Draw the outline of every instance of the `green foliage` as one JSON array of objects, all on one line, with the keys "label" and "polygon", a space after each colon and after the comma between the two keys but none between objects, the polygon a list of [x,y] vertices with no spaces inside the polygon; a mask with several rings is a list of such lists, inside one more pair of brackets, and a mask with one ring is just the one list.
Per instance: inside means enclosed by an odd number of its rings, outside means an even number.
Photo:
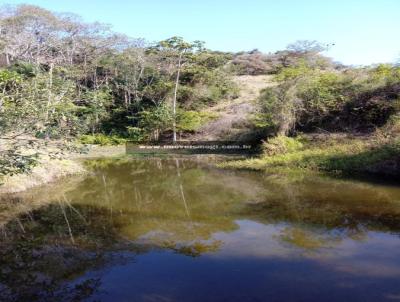
[{"label": "green foliage", "polygon": [[200,41],[195,41],[192,43],[186,42],[182,37],[174,36],[170,38],[169,38],[158,43],[151,49],[149,50],[164,51],[193,51],[195,50],[200,51],[203,49],[203,45],[204,43]]},{"label": "green foliage", "polygon": [[223,71],[219,69],[214,69],[203,66],[201,60],[200,63],[193,64],[182,69],[180,85],[178,91],[178,101],[181,106],[189,110],[197,110],[214,104],[223,99],[232,98],[236,97],[238,93],[238,89],[227,74]]},{"label": "green foliage", "polygon": [[118,145],[126,143],[126,139],[115,135],[107,135],[99,133],[92,135],[81,135],[79,138],[80,143],[85,144],[92,144],[104,146],[109,145]]},{"label": "green foliage", "polygon": [[320,128],[333,131],[355,129],[364,131],[384,125],[392,114],[398,112],[396,105],[396,99],[400,97],[398,87],[400,80],[398,68],[388,65],[381,65],[375,68],[364,70],[354,70],[347,72],[329,71],[312,68],[304,64],[283,69],[277,76],[278,85],[267,89],[262,93],[259,99],[260,111],[253,120],[256,126],[266,128],[271,133],[287,134],[297,129],[308,131]]},{"label": "green foliage", "polygon": [[[103,87],[103,89],[95,90],[87,90],[83,93],[82,97],[83,105],[79,106],[80,121],[83,122],[83,126],[80,130],[84,132],[89,130],[93,134],[100,130],[101,121],[105,119],[109,116],[109,111],[108,109],[111,104],[112,98],[111,91]],[[86,125],[86,129],[84,128]]]},{"label": "green foliage", "polygon": [[[364,68],[344,68],[321,55],[324,46],[315,41],[297,41],[285,50],[266,55],[256,50],[234,54],[207,50],[201,41],[188,42],[179,37],[172,37],[149,46],[141,41],[116,35],[107,26],[100,24],[86,24],[34,6],[17,6],[1,17],[2,30],[0,36],[6,67],[0,70],[0,134],[11,136],[21,134],[45,138],[58,138],[80,137],[83,142],[102,144],[114,144],[119,142],[119,136],[138,141],[167,138],[176,121],[179,132],[192,132],[213,117],[206,114],[204,109],[223,99],[238,97],[238,89],[231,79],[232,68],[241,73],[253,75],[271,73],[276,74],[277,85],[264,90],[258,99],[259,110],[252,120],[257,132],[268,136],[294,134],[298,131],[312,131],[320,128],[330,131],[372,131],[395,120],[399,114],[400,86],[400,67],[385,64]],[[285,152],[293,147],[280,136],[276,141],[269,140],[266,153]],[[396,133],[397,122],[393,122],[392,132]],[[178,109],[178,117],[171,113]],[[172,111],[172,103],[177,105]]]},{"label": "green foliage", "polygon": [[302,101],[302,112],[299,117],[301,123],[305,124],[316,123],[317,124],[330,116],[336,115],[343,110],[345,105],[349,102],[353,92],[352,79],[334,72],[325,72],[321,73],[314,73],[300,83],[297,89],[297,95]]},{"label": "green foliage", "polygon": [[161,133],[171,128],[172,122],[172,115],[171,108],[164,104],[160,105],[152,108],[148,110],[144,110],[139,112],[138,116],[138,123],[139,127],[143,129],[145,139],[150,140],[158,140]]},{"label": "green foliage", "polygon": [[[0,70],[0,132],[8,134],[20,133],[34,135],[38,138],[61,139],[67,137],[91,134],[94,138],[96,133],[111,133],[137,140],[158,139],[174,125],[170,109],[176,86],[179,86],[177,92],[177,105],[183,110],[195,111],[213,104],[224,98],[234,97],[237,92],[224,67],[232,58],[232,54],[206,50],[202,41],[187,42],[183,38],[174,36],[149,46],[141,40],[135,40],[115,34],[104,24],[85,24],[73,18],[68,18],[34,6],[16,6],[0,17],[0,22],[3,26],[0,36],[4,58],[8,67]],[[181,73],[176,84],[178,68]],[[96,138],[102,144],[103,138]]]},{"label": "green foliage", "polygon": [[8,175],[12,175],[22,173],[30,172],[34,166],[38,165],[38,154],[28,155],[24,155],[10,150],[5,152],[1,152],[0,157],[0,176]]},{"label": "green foliage", "polygon": [[[2,43],[3,55],[7,62],[7,68],[0,70],[0,132],[5,133],[21,133],[33,135],[39,138],[63,138],[85,134],[112,133],[137,139],[157,139],[172,127],[173,120],[168,108],[173,97],[177,72],[176,65],[179,61],[182,73],[179,80],[178,103],[183,109],[198,109],[233,95],[233,85],[223,68],[232,57],[230,53],[214,52],[205,49],[202,41],[188,42],[179,37],[172,37],[149,47],[140,40],[134,40],[114,34],[107,25],[99,24],[86,24],[34,6],[17,6],[8,11],[0,20],[4,27],[0,34]],[[25,51],[9,53],[10,49],[20,49]]]},{"label": "green foliage", "polygon": [[16,71],[12,71],[6,70],[2,69],[4,70],[0,70],[0,87],[4,89],[10,88],[9,85],[15,85],[21,82],[22,80],[22,76],[18,73]]},{"label": "green foliage", "polygon": [[211,120],[216,117],[216,115],[211,113],[206,112],[190,111],[184,111],[182,110],[178,112],[177,123],[177,129],[180,131],[187,131],[191,132],[195,131],[200,128],[203,124],[210,120]]},{"label": "green foliage", "polygon": [[[400,154],[400,142],[398,138],[394,140],[384,140],[376,137],[368,141],[357,139],[324,139],[310,142],[300,139],[302,145],[294,143],[291,150],[288,149],[281,154],[278,149],[282,145],[279,138],[278,143],[274,142],[271,154],[267,154],[261,158],[229,162],[223,165],[224,167],[253,169],[257,170],[292,169],[306,169],[320,171],[326,171],[332,173],[341,173],[346,174],[371,172],[389,175],[398,172],[389,171],[388,167],[382,164],[386,161],[396,159]],[[298,141],[297,137],[292,142]],[[279,147],[275,148],[276,144]]]},{"label": "green foliage", "polygon": [[173,82],[170,79],[162,77],[157,78],[153,79],[150,85],[146,85],[143,89],[142,94],[143,92],[143,101],[147,101],[151,102],[153,106],[157,106],[166,100],[168,96],[172,93],[172,90],[174,86]]},{"label": "green foliage", "polygon": [[127,138],[131,141],[140,142],[144,140],[145,138],[144,130],[143,129],[138,127],[134,127],[128,126],[127,129]]},{"label": "green foliage", "polygon": [[280,70],[280,71],[275,77],[278,82],[281,82],[289,80],[297,79],[297,78],[306,76],[314,70],[303,60],[302,60],[295,65],[284,68]]},{"label": "green foliage", "polygon": [[21,62],[20,62],[13,64],[10,68],[9,67],[10,71],[15,72],[20,75],[24,77],[32,77],[36,75],[40,72],[40,67],[37,66],[31,63]]},{"label": "green foliage", "polygon": [[258,99],[260,108],[260,112],[255,116],[254,121],[255,126],[261,128],[266,128],[271,133],[276,133],[279,135],[287,135],[296,123],[296,115],[301,109],[302,103],[295,97],[296,89],[295,83],[288,81],[277,86],[268,88],[263,91]]},{"label": "green foliage", "polygon": [[265,142],[264,141],[262,146],[263,154],[267,156],[272,156],[289,153],[294,152],[301,149],[303,146],[303,140],[301,137],[293,138],[280,135],[282,136],[277,136],[273,138],[269,139]]},{"label": "green foliage", "polygon": [[199,65],[204,67],[209,70],[214,69],[223,68],[233,57],[233,55],[229,53],[220,52],[212,51],[203,51],[197,54],[196,60]]},{"label": "green foliage", "polygon": [[320,169],[328,171],[338,171],[343,173],[347,173],[365,171],[366,168],[374,172],[385,174],[393,173],[382,163],[387,160],[392,160],[400,155],[400,141],[395,141],[390,143],[386,143],[382,145],[372,147],[357,153],[335,154],[331,154],[325,158],[322,158],[319,164]]}]

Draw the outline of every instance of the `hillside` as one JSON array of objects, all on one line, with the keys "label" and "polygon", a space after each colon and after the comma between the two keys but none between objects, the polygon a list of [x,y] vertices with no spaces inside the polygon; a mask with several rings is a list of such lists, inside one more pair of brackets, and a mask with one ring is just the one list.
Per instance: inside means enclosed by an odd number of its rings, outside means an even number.
[{"label": "hillside", "polygon": [[246,140],[252,137],[253,130],[249,121],[251,114],[256,111],[256,100],[259,96],[261,91],[265,88],[274,85],[273,80],[273,76],[267,75],[242,75],[233,77],[233,81],[239,87],[239,94],[238,98],[231,100],[225,100],[220,102],[216,105],[206,109],[205,112],[216,115],[216,117],[199,128],[194,135],[188,137],[189,140],[202,140],[206,141],[211,140]]},{"label": "hillside", "polygon": [[[22,5],[11,8],[0,17],[2,47],[0,51],[0,183],[9,176],[33,172],[33,168],[43,163],[43,157],[62,159],[71,151],[85,149],[87,145],[116,145],[131,141],[145,143],[163,141],[195,140],[249,141],[263,143],[277,136],[277,146],[266,146],[268,156],[282,155],[290,149],[285,143],[297,145],[298,136],[320,132],[329,137],[333,133],[348,136],[363,136],[360,150],[346,149],[345,156],[358,156],[360,152],[374,164],[377,157],[373,150],[387,145],[378,152],[380,160],[392,160],[393,154],[397,156],[400,119],[400,67],[396,64],[381,64],[363,67],[345,66],[323,55],[327,46],[316,41],[298,41],[274,53],[265,54],[256,50],[234,53],[211,50],[206,48],[204,43],[197,40],[190,42],[176,36],[152,43],[116,34],[112,29],[99,23],[85,23],[36,6]],[[328,164],[314,164],[319,169],[347,170]],[[329,148],[329,158],[337,154],[335,148],[338,143],[335,139]],[[302,142],[301,151],[307,152],[314,146]],[[55,142],[58,146],[49,154],[48,150]],[[326,142],[321,142],[322,150],[327,148]],[[301,160],[297,165],[308,166]],[[305,161],[309,161],[309,154],[305,154]],[[347,145],[355,145],[351,139]]]}]

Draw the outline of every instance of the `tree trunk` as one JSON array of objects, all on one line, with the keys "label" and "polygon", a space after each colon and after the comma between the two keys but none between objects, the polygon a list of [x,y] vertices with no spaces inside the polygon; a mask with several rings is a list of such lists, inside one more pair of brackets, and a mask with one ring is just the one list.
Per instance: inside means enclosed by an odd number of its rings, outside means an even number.
[{"label": "tree trunk", "polygon": [[176,77],[174,93],[173,102],[173,141],[174,143],[177,141],[176,128],[176,108],[177,96],[177,92],[179,84],[180,73],[181,69],[181,64],[183,53],[182,51],[179,55],[178,64],[177,76]]},{"label": "tree trunk", "polygon": [[289,132],[290,129],[288,124],[286,123],[281,123],[283,124],[279,125],[279,130],[278,128],[277,135],[280,136],[287,136]]},{"label": "tree trunk", "polygon": [[4,87],[2,91],[2,97],[0,99],[0,113],[1,113],[3,105],[3,96],[5,96],[6,91],[6,87]]},{"label": "tree trunk", "polygon": [[49,76],[48,93],[48,99],[47,103],[46,112],[45,122],[47,122],[49,118],[49,113],[50,107],[52,100],[52,94],[53,76],[53,72],[54,64],[52,63],[50,63]]},{"label": "tree trunk", "polygon": [[128,96],[126,90],[124,93],[124,105],[127,110],[128,107]]}]

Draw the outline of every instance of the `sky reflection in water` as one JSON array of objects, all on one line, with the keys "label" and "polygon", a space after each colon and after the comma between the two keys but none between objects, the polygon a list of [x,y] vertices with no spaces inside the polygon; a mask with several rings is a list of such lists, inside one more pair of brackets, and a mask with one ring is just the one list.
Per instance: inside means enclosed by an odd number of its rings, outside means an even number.
[{"label": "sky reflection in water", "polygon": [[193,157],[182,159],[141,159],[95,160],[87,163],[93,173],[80,179],[76,178],[6,198],[0,210],[1,239],[0,246],[0,298],[7,300],[52,301],[321,301],[400,301],[400,188],[355,181],[333,179],[309,175],[270,175],[252,172],[219,170],[205,164],[203,160]]}]

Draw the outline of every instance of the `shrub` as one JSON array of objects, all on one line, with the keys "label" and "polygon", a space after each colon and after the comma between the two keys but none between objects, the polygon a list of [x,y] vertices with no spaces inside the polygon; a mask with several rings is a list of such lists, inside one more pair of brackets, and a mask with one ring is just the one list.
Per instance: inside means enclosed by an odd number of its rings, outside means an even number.
[{"label": "shrub", "polygon": [[139,112],[139,117],[138,126],[143,129],[143,135],[146,140],[158,140],[161,133],[167,130],[171,127],[173,119],[171,108],[166,105],[168,104],[161,104],[161,105]]},{"label": "shrub", "polygon": [[82,135],[79,137],[79,141],[83,144],[92,144],[104,146],[107,145],[118,145],[122,144],[126,142],[126,139],[118,136],[114,135],[109,136],[104,134],[98,133],[100,134],[88,135]]},{"label": "shrub", "polygon": [[303,146],[302,138],[300,137],[294,138],[283,136],[278,136],[273,138],[272,138],[265,142],[263,142],[262,148],[264,155],[269,156],[273,156],[281,154],[284,154],[296,151],[301,149]]},{"label": "shrub", "polygon": [[179,110],[177,119],[178,117],[177,127],[179,131],[189,131],[191,132],[195,131],[200,128],[203,124],[212,119],[216,117],[216,115],[211,113],[206,112],[188,111],[180,111]]},{"label": "shrub", "polygon": [[271,133],[287,134],[296,129],[308,131],[320,128],[331,131],[371,131],[386,124],[391,116],[399,112],[398,99],[400,99],[400,75],[398,68],[383,66],[371,69],[361,70],[353,70],[349,72],[327,71],[310,68],[303,64],[283,69],[277,76],[279,85],[265,89],[258,99],[260,111],[255,120],[256,125],[267,128]]},{"label": "shrub", "polygon": [[271,66],[268,62],[268,56],[262,53],[257,50],[252,51],[247,53],[243,53],[236,56],[232,61],[233,71],[240,75],[257,75],[268,74],[272,72],[273,70]]},{"label": "shrub", "polygon": [[268,88],[263,91],[258,99],[260,111],[256,116],[254,122],[256,127],[264,128],[271,133],[281,135],[286,135],[295,127],[297,115],[301,110],[302,106],[301,100],[296,97],[296,86],[290,81],[286,81],[277,86]]},{"label": "shrub", "polygon": [[0,154],[0,175],[12,175],[22,173],[30,172],[34,166],[38,165],[38,154],[28,155],[23,155],[17,152],[11,151],[7,151]]},{"label": "shrub", "polygon": [[182,75],[181,84],[178,90],[178,101],[182,107],[191,110],[199,109],[215,104],[222,99],[233,98],[238,95],[238,89],[227,73],[217,69],[213,70],[208,70],[203,67],[193,67],[193,66],[184,70]]},{"label": "shrub", "polygon": [[136,127],[134,127],[128,126],[127,129],[128,138],[129,140],[139,142],[144,140],[144,133],[143,129]]}]

